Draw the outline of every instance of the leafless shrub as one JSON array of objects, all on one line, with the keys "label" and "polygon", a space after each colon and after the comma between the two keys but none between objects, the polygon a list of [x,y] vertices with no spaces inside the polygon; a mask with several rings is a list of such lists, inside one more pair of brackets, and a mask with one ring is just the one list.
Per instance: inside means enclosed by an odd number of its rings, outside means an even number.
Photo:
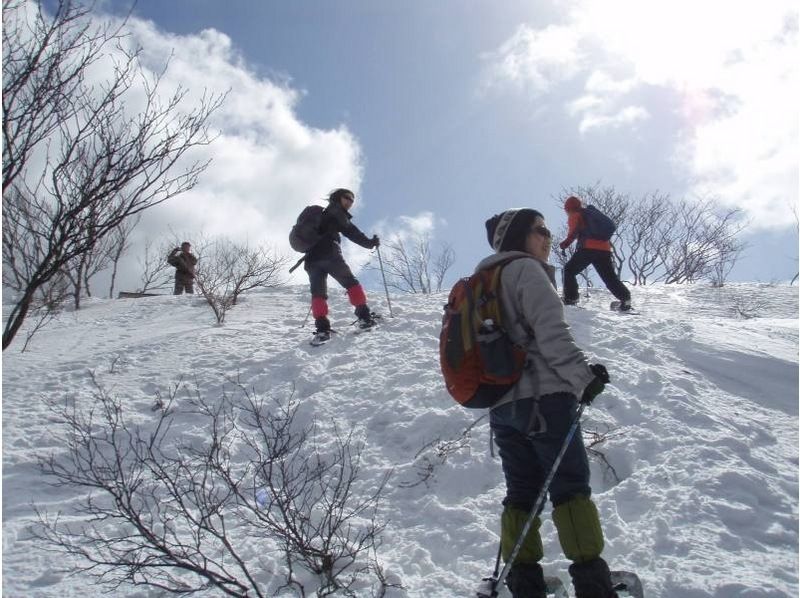
[{"label": "leafless shrub", "polygon": [[[189,401],[191,413],[203,419],[208,436],[194,439],[174,432],[178,416],[175,386],[162,401],[150,426],[133,425],[126,417],[121,402],[109,396],[98,383],[93,409],[83,412],[73,404],[53,409],[66,430],[66,455],[52,455],[41,462],[42,471],[59,485],[91,491],[78,508],[79,523],[65,524],[41,509],[36,536],[56,552],[66,552],[93,581],[113,590],[127,584],[174,593],[214,592],[230,596],[265,596],[287,591],[300,596],[341,594],[349,596],[382,594],[390,585],[376,558],[383,526],[376,514],[389,475],[364,482],[361,470],[361,446],[351,432],[335,429],[327,445],[318,433],[315,422],[300,425],[296,400],[260,399],[237,382],[233,393],[225,392],[219,400],[207,401],[198,393]],[[267,567],[262,559],[270,554],[279,564]]]},{"label": "leafless shrub", "polygon": [[603,431],[582,429],[582,434],[588,455],[602,463],[603,467],[603,475],[605,482],[610,480],[616,483],[620,483],[621,479],[613,466],[607,459],[604,453],[597,448],[611,438],[623,436],[623,433],[610,429]]},{"label": "leafless shrub", "polygon": [[[421,294],[428,294],[441,291],[445,276],[455,260],[455,253],[449,244],[442,244],[436,253],[431,246],[431,240],[429,234],[415,234],[407,238],[399,235],[391,236],[381,242],[382,258],[387,286],[404,293]],[[376,269],[375,265],[369,265],[369,269]]]},{"label": "leafless shrub", "polygon": [[450,456],[468,448],[473,428],[488,417],[488,413],[478,418],[456,436],[443,440],[439,438],[432,440],[421,447],[414,456],[414,467],[416,479],[398,483],[399,487],[407,488],[414,487],[423,483],[427,485],[435,473],[436,468],[444,464]]},{"label": "leafless shrub", "polygon": [[245,243],[238,243],[223,238],[209,244],[209,249],[198,255],[198,262],[195,280],[199,289],[214,313],[219,324],[223,323],[228,310],[235,305],[242,293],[255,288],[268,288],[280,286],[285,283],[281,277],[282,270],[289,260],[288,256],[280,255],[274,250],[263,246],[252,247]]},{"label": "leafless shrub", "polygon": [[[2,348],[7,348],[22,325],[41,286],[116,230],[126,220],[193,187],[208,162],[187,163],[181,171],[180,166],[191,149],[211,142],[206,122],[224,98],[206,96],[192,109],[186,110],[186,90],[180,88],[164,100],[159,93],[161,75],[149,76],[139,61],[139,51],[125,51],[122,29],[91,23],[91,4],[66,0],[54,2],[51,15],[29,0],[3,3],[3,94],[3,281],[20,294],[6,317]],[[92,86],[93,77],[103,61],[108,63],[106,80]],[[135,95],[142,100],[143,108],[130,115],[128,99]]]},{"label": "leafless shrub", "polygon": [[730,304],[730,311],[737,317],[743,319],[753,319],[758,317],[767,310],[768,305],[767,301],[758,296],[748,295],[737,295],[732,300]]}]

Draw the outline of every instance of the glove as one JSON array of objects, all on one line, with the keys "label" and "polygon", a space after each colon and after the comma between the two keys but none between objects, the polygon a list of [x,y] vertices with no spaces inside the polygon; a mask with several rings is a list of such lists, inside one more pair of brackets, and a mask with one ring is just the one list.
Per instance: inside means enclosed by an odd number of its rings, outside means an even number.
[{"label": "glove", "polygon": [[372,248],[378,247],[380,245],[380,241],[378,236],[374,234],[371,240],[372,242]]},{"label": "glove", "polygon": [[601,364],[590,364],[589,368],[596,377],[601,379],[604,384],[610,383],[610,378],[606,368]]},{"label": "glove", "polygon": [[589,367],[592,372],[595,376],[589,383],[584,390],[580,402],[585,404],[589,404],[600,394],[604,391],[605,386],[610,380],[607,370],[602,364],[592,364]]}]

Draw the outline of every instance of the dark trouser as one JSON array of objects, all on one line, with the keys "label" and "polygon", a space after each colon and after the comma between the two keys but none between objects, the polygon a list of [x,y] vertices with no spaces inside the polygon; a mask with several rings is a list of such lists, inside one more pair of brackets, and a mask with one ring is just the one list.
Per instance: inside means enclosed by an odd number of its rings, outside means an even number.
[{"label": "dark trouser", "polygon": [[[572,393],[555,393],[541,397],[538,402],[530,397],[493,409],[490,415],[490,423],[500,454],[506,482],[506,496],[501,521],[501,550],[504,561],[509,561],[519,541],[519,550],[513,562],[511,572],[513,596],[544,596],[541,586],[541,571],[536,564],[543,558],[543,548],[539,531],[541,521],[537,514],[527,535],[521,535],[536,500],[562,446],[577,413],[577,398]],[[604,540],[597,510],[590,497],[588,458],[578,426],[566,450],[549,488],[550,499],[554,506],[553,519],[564,554],[573,564],[572,572],[578,598],[611,598],[610,581],[607,566],[603,572],[593,564],[606,564],[599,557],[603,550]],[[589,583],[608,590],[597,593],[587,590]]]},{"label": "dark trouser", "polygon": [[610,251],[582,248],[577,250],[564,267],[563,276],[564,298],[566,302],[573,302],[579,299],[578,283],[576,277],[590,265],[593,265],[596,271],[609,291],[620,301],[630,301],[630,293],[626,286],[621,282],[615,271]]},{"label": "dark trouser", "polygon": [[188,294],[194,294],[193,286],[193,282],[188,282],[180,281],[176,280],[175,282],[173,295],[181,295],[184,291]]},{"label": "dark trouser", "polygon": [[327,299],[327,278],[329,274],[338,284],[347,289],[359,284],[349,267],[344,260],[341,253],[337,253],[327,258],[311,262],[307,261],[304,263],[304,267],[309,277],[312,297]]},{"label": "dark trouser", "polygon": [[346,289],[350,303],[355,307],[355,313],[358,318],[367,320],[370,314],[365,294],[363,289],[344,260],[340,251],[328,257],[311,261],[306,261],[304,267],[309,277],[312,297],[311,310],[314,317],[317,331],[326,331],[330,329],[330,323],[327,317],[328,313],[327,296],[327,279],[328,275],[332,276],[336,282]]},{"label": "dark trouser", "polygon": [[[538,400],[539,412],[545,423],[545,430],[541,431],[541,422],[535,416],[536,401],[532,398],[518,400],[491,410],[490,423],[499,452],[506,483],[506,496],[504,503],[526,511],[530,511],[563,443],[577,411],[577,398],[569,393],[557,393],[543,396]],[[566,451],[549,489],[550,498],[554,507],[579,494],[586,496],[591,494],[588,459],[579,426]]]}]

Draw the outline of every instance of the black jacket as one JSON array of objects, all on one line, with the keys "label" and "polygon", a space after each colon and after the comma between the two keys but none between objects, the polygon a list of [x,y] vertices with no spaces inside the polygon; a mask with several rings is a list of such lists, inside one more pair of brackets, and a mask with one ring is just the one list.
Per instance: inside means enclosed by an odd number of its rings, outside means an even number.
[{"label": "black jacket", "polygon": [[322,216],[322,221],[319,228],[322,238],[307,255],[306,261],[323,260],[341,252],[340,244],[342,235],[357,244],[365,248],[370,249],[374,247],[374,242],[351,222],[352,215],[337,202],[330,202]]}]

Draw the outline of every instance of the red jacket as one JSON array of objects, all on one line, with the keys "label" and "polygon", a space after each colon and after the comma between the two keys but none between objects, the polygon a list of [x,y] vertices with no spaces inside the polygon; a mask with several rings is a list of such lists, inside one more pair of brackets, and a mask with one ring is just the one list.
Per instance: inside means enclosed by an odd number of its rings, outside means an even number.
[{"label": "red jacket", "polygon": [[611,251],[611,245],[610,241],[582,237],[581,232],[585,227],[582,212],[581,210],[568,210],[568,232],[567,236],[560,244],[560,249],[565,249],[570,246],[575,239],[578,238],[578,248],[592,249],[606,251]]}]

